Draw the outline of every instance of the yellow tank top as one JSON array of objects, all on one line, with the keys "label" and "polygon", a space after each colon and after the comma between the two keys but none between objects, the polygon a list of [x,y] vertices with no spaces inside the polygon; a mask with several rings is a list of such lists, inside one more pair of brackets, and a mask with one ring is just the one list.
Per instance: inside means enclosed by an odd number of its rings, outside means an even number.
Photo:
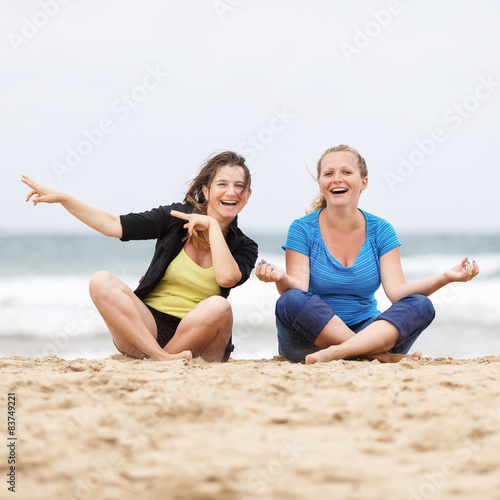
[{"label": "yellow tank top", "polygon": [[143,300],[147,305],[157,310],[182,319],[188,313],[201,301],[213,295],[220,295],[220,288],[215,279],[213,267],[206,269],[199,266],[188,257],[183,248],[177,256],[169,265],[161,281],[149,295]]}]

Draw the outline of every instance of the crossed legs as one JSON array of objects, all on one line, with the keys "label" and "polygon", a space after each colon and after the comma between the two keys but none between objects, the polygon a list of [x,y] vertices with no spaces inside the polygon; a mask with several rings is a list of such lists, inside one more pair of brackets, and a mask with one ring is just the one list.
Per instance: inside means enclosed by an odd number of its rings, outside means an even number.
[{"label": "crossed legs", "polygon": [[[297,289],[292,289],[282,294],[276,305],[276,316],[280,353],[290,361],[299,362],[305,360],[309,364],[321,361],[360,357],[379,360],[383,362],[397,362],[404,358],[409,349],[418,336],[430,323],[435,315],[431,302],[426,297],[415,295],[405,297],[396,303],[387,311],[378,316],[366,321],[366,326],[357,326],[363,329],[355,332],[345,324],[326,303],[317,296]],[[410,356],[417,359],[423,356],[419,352]],[[389,352],[393,348],[398,354]]]},{"label": "crossed legs", "polygon": [[[397,362],[409,355],[401,354],[394,354],[387,352],[393,348],[400,335],[398,329],[388,321],[383,320],[375,321],[356,334],[349,329],[338,317],[334,316],[320,333],[314,343],[320,350],[306,356],[305,360],[307,364],[357,357],[365,357],[369,359],[377,359],[382,362]],[[422,353],[417,352],[409,357],[418,359],[422,358]]]},{"label": "crossed legs", "polygon": [[201,302],[181,320],[174,336],[163,349],[157,344],[157,329],[155,321],[147,306],[138,298],[126,283],[107,271],[99,271],[92,276],[89,287],[91,297],[108,328],[118,349],[135,358],[149,357],[154,360],[192,359],[193,354],[201,356],[207,361],[221,361],[230,338],[232,327],[232,312],[229,302],[221,296],[211,297]]}]

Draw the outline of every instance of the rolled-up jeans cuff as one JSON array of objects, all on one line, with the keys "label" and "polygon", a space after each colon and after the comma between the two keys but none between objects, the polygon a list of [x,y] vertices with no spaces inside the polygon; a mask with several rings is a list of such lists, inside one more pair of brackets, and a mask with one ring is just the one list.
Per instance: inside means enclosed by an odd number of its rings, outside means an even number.
[{"label": "rolled-up jeans cuff", "polygon": [[329,321],[335,316],[335,312],[332,308],[316,295],[311,295],[311,297],[301,310],[293,323],[293,327],[304,337],[313,343]]}]

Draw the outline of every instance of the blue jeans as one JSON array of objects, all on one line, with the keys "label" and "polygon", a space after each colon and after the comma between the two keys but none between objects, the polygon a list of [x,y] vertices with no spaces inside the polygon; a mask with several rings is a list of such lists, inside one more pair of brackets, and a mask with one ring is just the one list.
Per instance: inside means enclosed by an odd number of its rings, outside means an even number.
[{"label": "blue jeans", "polygon": [[[316,295],[297,289],[291,289],[282,294],[276,305],[276,320],[278,333],[279,353],[291,362],[302,362],[307,355],[321,349],[313,344],[319,334],[334,315],[335,311],[325,302]],[[349,326],[352,331],[356,333],[360,331],[376,320],[386,320],[395,326],[401,334],[390,352],[406,354],[423,330],[429,326],[435,316],[435,311],[431,301],[423,295],[414,294],[403,298],[396,302],[384,312],[358,324]]]}]

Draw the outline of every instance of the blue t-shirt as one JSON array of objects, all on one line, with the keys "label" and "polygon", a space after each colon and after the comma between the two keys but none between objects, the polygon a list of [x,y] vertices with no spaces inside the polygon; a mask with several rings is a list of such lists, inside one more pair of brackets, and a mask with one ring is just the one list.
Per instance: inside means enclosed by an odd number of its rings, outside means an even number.
[{"label": "blue t-shirt", "polygon": [[346,268],[336,260],[330,253],[321,235],[318,222],[320,209],[293,221],[289,229],[286,242],[282,248],[296,251],[305,255],[310,258],[310,272],[309,291],[318,296],[331,306],[339,317],[348,325],[353,325],[366,320],[380,313],[377,308],[377,302],[374,296],[381,283],[379,259],[382,255],[399,246],[400,242],[392,225],[383,219],[361,210],[366,220],[366,238],[352,266]]}]

